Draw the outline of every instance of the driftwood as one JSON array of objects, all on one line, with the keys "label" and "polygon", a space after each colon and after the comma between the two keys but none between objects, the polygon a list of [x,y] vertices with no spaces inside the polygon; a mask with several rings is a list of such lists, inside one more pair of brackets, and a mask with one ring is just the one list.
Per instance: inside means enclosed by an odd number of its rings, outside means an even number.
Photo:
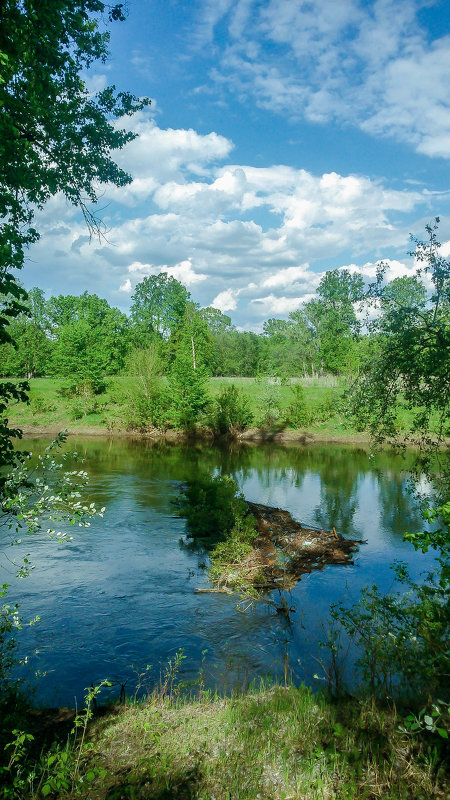
[{"label": "driftwood", "polygon": [[258,535],[252,550],[239,565],[229,565],[229,578],[224,574],[216,591],[222,592],[232,587],[247,585],[261,591],[269,591],[274,589],[289,590],[300,580],[302,575],[321,569],[328,565],[347,565],[353,563],[353,553],[363,541],[348,539],[337,533],[335,527],[330,530],[316,529],[298,522],[286,510],[249,502],[248,506],[256,521]]}]

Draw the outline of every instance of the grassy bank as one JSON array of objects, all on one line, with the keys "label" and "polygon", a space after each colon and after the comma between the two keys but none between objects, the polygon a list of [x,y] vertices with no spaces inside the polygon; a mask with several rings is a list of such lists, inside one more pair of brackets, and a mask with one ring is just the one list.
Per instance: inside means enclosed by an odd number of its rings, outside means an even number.
[{"label": "grassy bank", "polygon": [[[132,377],[116,376],[108,379],[106,390],[103,394],[84,397],[68,397],[64,395],[64,388],[67,384],[67,379],[47,378],[30,379],[30,404],[13,406],[10,412],[11,423],[31,432],[35,430],[53,432],[64,429],[74,432],[105,434],[126,431],[129,427],[129,394],[136,382]],[[319,417],[315,422],[304,426],[298,432],[283,423],[285,412],[292,400],[292,389],[290,385],[278,385],[266,379],[242,378],[212,378],[209,383],[209,393],[212,398],[216,397],[223,387],[232,383],[246,393],[254,420],[248,438],[257,437],[259,429],[269,430],[280,438],[298,439],[300,434],[307,434],[314,438],[322,440],[351,440],[366,441],[368,436],[356,432],[334,409],[333,404],[343,389],[343,385],[333,378],[309,379],[298,381],[303,385],[306,407]],[[261,422],[268,409],[275,409],[273,422],[268,425]]]},{"label": "grassy bank", "polygon": [[[160,694],[151,696],[145,703],[118,707],[90,722],[85,730],[80,724],[77,738],[69,737],[69,743],[46,745],[37,762],[33,766],[31,756],[23,756],[21,776],[24,781],[22,789],[5,797],[39,798],[44,796],[85,798],[91,800],[123,800],[127,798],[194,800],[354,800],[358,798],[392,800],[444,798],[446,782],[442,750],[431,741],[400,731],[401,721],[395,710],[380,709],[367,701],[346,700],[336,704],[315,696],[306,687],[260,687],[229,697],[220,697],[201,690],[196,700]],[[37,739],[26,747],[38,749]],[[33,773],[26,787],[28,769]],[[13,778],[13,770],[3,776]]]}]

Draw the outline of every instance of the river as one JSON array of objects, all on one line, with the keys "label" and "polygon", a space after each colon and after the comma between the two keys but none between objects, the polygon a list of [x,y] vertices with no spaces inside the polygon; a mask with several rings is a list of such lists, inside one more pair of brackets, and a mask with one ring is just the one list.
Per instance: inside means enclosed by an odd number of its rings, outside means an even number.
[{"label": "river", "polygon": [[[0,556],[0,583],[11,583],[9,601],[19,603],[24,620],[40,615],[40,622],[20,631],[20,652],[29,659],[25,671],[35,689],[35,701],[52,705],[81,703],[85,687],[106,677],[113,681],[110,696],[117,695],[122,684],[132,694],[138,673],[145,671],[154,683],[178,650],[185,649],[180,675],[184,681],[195,680],[203,661],[206,684],[223,688],[263,676],[280,677],[287,662],[295,681],[319,686],[322,673],[318,659],[325,654],[318,644],[323,639],[330,602],[356,602],[361,588],[374,583],[387,592],[394,585],[391,563],[398,559],[406,561],[414,578],[431,564],[432,554],[418,554],[402,538],[402,532],[421,528],[421,516],[406,488],[406,462],[386,451],[371,459],[366,451],[349,446],[304,446],[248,445],[223,448],[201,445],[169,445],[125,438],[80,438],[71,437],[66,447],[83,455],[90,478],[89,499],[107,508],[103,519],[94,519],[89,528],[72,529],[73,541],[60,545],[40,533],[25,541],[36,567],[27,579],[15,579],[6,559]],[[233,476],[249,501],[281,507],[305,524],[335,529],[346,536],[364,540],[350,566],[331,566],[304,576],[290,594],[291,622],[286,621],[264,602],[245,613],[236,609],[237,597],[194,593],[194,588],[207,586],[204,556],[185,547],[185,521],[175,516],[173,504],[182,482],[199,473],[219,471]],[[41,452],[47,442],[40,438],[24,442],[33,453]]]}]

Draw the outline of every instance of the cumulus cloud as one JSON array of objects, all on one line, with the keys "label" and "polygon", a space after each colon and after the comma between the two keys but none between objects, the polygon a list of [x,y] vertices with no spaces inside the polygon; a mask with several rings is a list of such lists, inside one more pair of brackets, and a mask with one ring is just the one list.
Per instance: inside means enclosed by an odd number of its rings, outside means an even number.
[{"label": "cumulus cloud", "polygon": [[[362,0],[313,0],[307,3],[295,3],[290,0],[237,0],[217,5],[215,14],[209,16],[209,27],[203,27],[220,52],[219,63],[211,72],[220,91],[229,90],[243,100],[251,96],[259,106],[290,117],[302,116],[313,122],[336,121],[353,124],[375,136],[389,136],[408,143],[427,156],[450,157],[450,104],[448,90],[450,79],[450,37],[429,31],[418,14],[422,4],[409,0],[373,0],[367,3]],[[214,37],[214,27],[221,21],[221,37]],[[223,25],[227,26],[228,36],[223,35]]]},{"label": "cumulus cloud", "polygon": [[131,293],[132,289],[132,285],[130,279],[128,278],[119,286],[119,291],[127,293]]},{"label": "cumulus cloud", "polygon": [[194,299],[204,306],[212,305],[223,311],[234,311],[236,323],[257,326],[263,316],[286,315],[314,293],[324,269],[347,264],[365,274],[368,280],[374,275],[377,259],[386,256],[392,259],[394,277],[405,265],[395,258],[407,250],[409,229],[422,230],[432,198],[416,185],[392,189],[387,183],[363,175],[317,174],[281,164],[263,167],[226,163],[233,143],[215,133],[203,135],[183,130],[162,129],[141,113],[128,123],[147,132],[146,144],[132,142],[120,156],[133,178],[131,186],[107,190],[105,197],[105,238],[90,241],[83,222],[61,196],[55,197],[39,215],[39,228],[44,236],[31,250],[31,261],[26,273],[27,285],[39,284],[51,293],[93,291],[126,308],[134,285],[146,276],[166,272],[191,289]]},{"label": "cumulus cloud", "polygon": [[211,306],[223,312],[228,311],[232,311],[236,310],[237,306],[237,298],[239,291],[230,288],[219,293],[211,302]]},{"label": "cumulus cloud", "polygon": [[271,294],[264,297],[256,298],[250,301],[258,316],[266,318],[272,315],[278,315],[285,316],[291,312],[298,309],[302,303],[306,302],[314,296],[313,294],[306,294],[295,297],[278,296]]},{"label": "cumulus cloud", "polygon": [[[151,264],[144,264],[138,261],[134,262],[128,266],[128,273],[134,273],[138,281],[149,275],[156,275],[162,272],[166,273],[171,277],[188,287],[194,284],[205,280],[208,276],[205,274],[195,272],[192,266],[191,259],[187,259],[173,266],[163,265],[156,266]],[[125,283],[130,283],[129,279]]]}]

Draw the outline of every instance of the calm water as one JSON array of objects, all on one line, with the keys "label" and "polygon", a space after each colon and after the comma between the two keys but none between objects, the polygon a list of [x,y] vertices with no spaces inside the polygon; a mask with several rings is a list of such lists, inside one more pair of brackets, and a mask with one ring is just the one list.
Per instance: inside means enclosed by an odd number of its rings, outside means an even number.
[{"label": "calm water", "polygon": [[[416,554],[411,546],[402,542],[402,531],[421,528],[421,517],[406,490],[405,462],[385,453],[371,461],[365,451],[340,446],[290,447],[269,446],[222,448],[200,446],[165,446],[144,441],[71,438],[67,446],[83,454],[91,478],[90,499],[108,508],[103,519],[94,520],[89,529],[76,528],[73,542],[60,546],[39,535],[26,543],[37,566],[28,579],[18,581],[5,568],[5,559],[0,557],[0,582],[11,583],[10,599],[19,602],[24,619],[40,614],[40,623],[21,632],[22,652],[29,657],[29,676],[36,670],[47,673],[37,682],[36,699],[49,704],[79,704],[85,687],[106,677],[132,688],[134,670],[150,665],[156,681],[162,667],[180,647],[184,649],[182,677],[188,681],[197,674],[203,657],[208,684],[226,684],[263,675],[281,675],[286,652],[295,680],[314,683],[313,674],[320,672],[317,660],[329,603],[357,598],[362,586],[375,583],[385,591],[393,586],[393,573],[388,567],[396,558],[407,561],[415,577],[431,563],[431,555]],[[236,599],[225,595],[194,594],[194,588],[208,585],[201,557],[182,545],[186,522],[173,516],[173,501],[182,482],[199,472],[212,474],[218,470],[233,476],[249,500],[283,508],[303,523],[335,529],[348,536],[367,540],[355,555],[354,566],[331,566],[303,577],[292,593],[291,604],[296,609],[290,626],[263,603],[252,614],[236,611]],[[26,441],[26,447],[36,453],[46,445],[42,440]]]}]

